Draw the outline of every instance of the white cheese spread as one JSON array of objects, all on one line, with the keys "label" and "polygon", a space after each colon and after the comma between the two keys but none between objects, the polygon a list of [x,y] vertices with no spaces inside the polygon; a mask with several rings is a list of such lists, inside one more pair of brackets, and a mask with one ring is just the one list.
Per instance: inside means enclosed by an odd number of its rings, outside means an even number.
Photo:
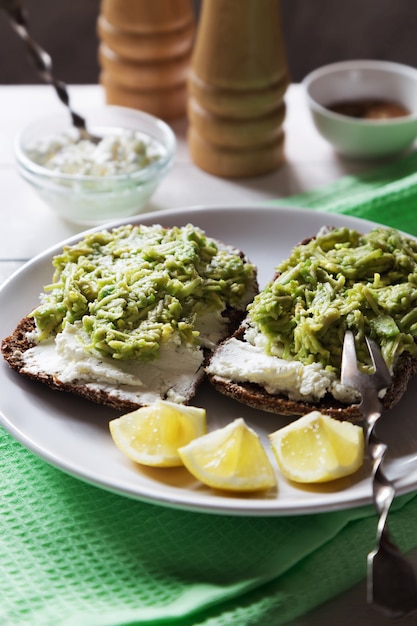
[{"label": "white cheese spread", "polygon": [[83,347],[84,334],[77,325],[68,324],[63,331],[57,335],[55,339],[49,339],[24,352],[25,365],[22,371],[35,374],[42,372],[51,375],[56,380],[62,383],[81,384],[93,389],[100,387],[114,397],[142,404],[149,404],[162,397],[178,403],[185,402],[194,388],[203,359],[203,353],[198,347],[182,345],[172,340],[162,346],[158,360],[149,362],[140,362],[135,360],[121,361],[92,354]]},{"label": "white cheese spread", "polygon": [[27,156],[35,163],[51,170],[64,174],[99,177],[129,174],[142,169],[161,156],[162,147],[158,142],[147,140],[136,132],[126,131],[122,133],[104,136],[97,144],[87,139],[79,140],[78,134],[69,132],[58,136],[47,137],[35,142],[26,149]]},{"label": "white cheese spread", "polygon": [[207,369],[207,373],[240,383],[245,382],[255,383],[261,386],[270,394],[286,394],[290,400],[312,402],[320,400],[327,393],[331,393],[335,399],[347,403],[352,403],[358,400],[357,392],[342,385],[334,373],[325,369],[318,363],[304,365],[298,361],[288,361],[275,356],[266,354],[261,346],[231,338],[218,348]]}]

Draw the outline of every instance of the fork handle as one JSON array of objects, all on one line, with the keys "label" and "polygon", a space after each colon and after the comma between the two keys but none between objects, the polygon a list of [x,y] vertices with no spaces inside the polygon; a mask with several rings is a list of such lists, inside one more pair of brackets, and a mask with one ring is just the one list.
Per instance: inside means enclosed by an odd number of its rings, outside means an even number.
[{"label": "fork handle", "polygon": [[377,548],[368,555],[367,596],[368,603],[374,605],[388,617],[397,618],[415,614],[417,607],[417,593],[415,576],[413,568],[409,561],[402,555],[384,530]]},{"label": "fork handle", "polygon": [[372,484],[374,506],[379,515],[375,549],[368,556],[367,600],[380,608],[391,617],[399,617],[416,612],[417,606],[417,594],[415,576],[411,564],[407,561],[391,538],[387,526],[387,519],[391,504],[395,496],[395,488],[392,482],[388,479],[383,470],[382,465],[387,448],[385,444],[378,439],[374,432],[374,428],[380,416],[380,412],[373,412],[368,415],[366,420],[367,428],[366,432],[368,452],[373,464],[373,479]]},{"label": "fork handle", "polygon": [[381,415],[379,412],[374,412],[367,417],[367,428],[366,435],[368,452],[372,462],[372,478],[373,500],[375,508],[379,514],[378,531],[378,540],[380,539],[385,527],[389,510],[395,495],[395,489],[393,483],[388,479],[383,470],[382,465],[387,450],[387,446],[377,438],[374,431],[376,423]]}]

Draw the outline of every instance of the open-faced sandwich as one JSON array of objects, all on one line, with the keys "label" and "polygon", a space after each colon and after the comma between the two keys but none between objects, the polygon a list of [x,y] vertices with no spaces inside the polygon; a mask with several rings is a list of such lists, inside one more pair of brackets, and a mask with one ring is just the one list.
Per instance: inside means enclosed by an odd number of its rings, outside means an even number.
[{"label": "open-faced sandwich", "polygon": [[114,229],[92,232],[73,245],[68,245],[53,259],[54,273],[51,284],[46,286],[39,305],[20,322],[13,333],[2,341],[2,352],[9,365],[23,375],[44,383],[55,389],[72,392],[94,401],[121,409],[130,410],[162,398],[181,403],[188,403],[193,397],[204,372],[204,361],[219,342],[236,329],[244,317],[246,306],[258,291],[256,269],[242,252],[209,237],[201,230],[191,225],[169,228],[159,226],[125,225]]},{"label": "open-faced sandwich", "polygon": [[317,409],[336,418],[354,421],[361,418],[358,405],[360,399],[356,391],[343,386],[340,381],[341,357],[345,330],[353,330],[359,360],[365,368],[370,367],[365,335],[375,339],[392,374],[393,381],[382,400],[385,408],[390,408],[401,398],[410,379],[417,371],[417,242],[392,229],[376,228],[366,235],[347,228],[324,229],[316,236],[296,246],[289,258],[279,264],[274,279],[249,303],[247,316],[237,331],[217,348],[206,370],[212,384],[219,391],[243,403],[272,413],[301,415]]}]

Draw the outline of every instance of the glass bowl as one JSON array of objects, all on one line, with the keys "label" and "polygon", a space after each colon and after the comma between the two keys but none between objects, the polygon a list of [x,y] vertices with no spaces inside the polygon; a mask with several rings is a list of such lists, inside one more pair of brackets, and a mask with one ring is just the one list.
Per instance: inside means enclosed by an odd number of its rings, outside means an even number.
[{"label": "glass bowl", "polygon": [[[339,154],[351,157],[368,159],[385,157],[399,153],[411,146],[417,136],[417,69],[398,63],[374,60],[351,60],[331,64],[318,68],[306,76],[303,81],[312,118],[318,132],[330,143]],[[331,110],[331,106],[337,103],[362,103],[367,101],[385,104],[387,108],[391,104],[400,105],[407,110],[408,114],[398,117],[383,117],[376,119],[357,118]]]},{"label": "glass bowl", "polygon": [[100,137],[119,137],[124,134],[133,132],[137,138],[145,143],[147,152],[154,156],[144,165],[129,166],[132,171],[112,172],[107,171],[93,174],[79,173],[75,167],[73,171],[64,173],[60,168],[51,169],[39,163],[39,159],[33,160],[34,148],[51,145],[54,140],[66,134],[74,134],[68,111],[35,121],[21,131],[15,139],[15,155],[19,173],[33,188],[52,210],[62,218],[71,222],[84,225],[96,225],[112,220],[131,216],[146,210],[147,202],[171,167],[176,149],[175,135],[167,124],[154,116],[132,109],[115,106],[104,106],[86,113],[87,128],[91,133]]}]

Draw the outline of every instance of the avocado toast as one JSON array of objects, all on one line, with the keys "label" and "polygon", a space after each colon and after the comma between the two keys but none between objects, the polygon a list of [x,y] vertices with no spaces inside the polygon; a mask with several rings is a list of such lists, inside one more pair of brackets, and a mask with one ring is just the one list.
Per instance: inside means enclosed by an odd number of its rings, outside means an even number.
[{"label": "avocado toast", "polygon": [[97,402],[125,410],[133,409],[161,398],[183,403],[191,401],[204,374],[203,363],[218,343],[237,327],[244,315],[246,306],[253,298],[258,288],[255,268],[241,251],[209,237],[200,229],[189,224],[182,227],[165,228],[157,225],[126,225],[110,230],[94,231],[72,245],[66,246],[53,260],[54,271],[51,283],[46,286],[40,298],[40,304],[19,323],[13,333],[2,341],[2,353],[9,365],[23,375],[47,384],[54,389],[72,392]]},{"label": "avocado toast", "polygon": [[340,368],[344,333],[349,328],[356,336],[359,359],[365,369],[370,367],[363,344],[365,335],[372,337],[378,344],[393,376],[393,383],[383,397],[384,406],[389,409],[401,398],[410,379],[417,371],[417,242],[392,229],[376,228],[364,235],[352,229],[342,228],[322,229],[317,236],[304,241],[293,249],[292,254],[277,266],[275,277],[249,304],[246,318],[237,331],[217,348],[206,370],[212,385],[219,391],[247,405],[277,414],[302,415],[316,408],[338,419],[361,420],[361,415],[357,407],[360,400],[358,393],[340,384]]}]

